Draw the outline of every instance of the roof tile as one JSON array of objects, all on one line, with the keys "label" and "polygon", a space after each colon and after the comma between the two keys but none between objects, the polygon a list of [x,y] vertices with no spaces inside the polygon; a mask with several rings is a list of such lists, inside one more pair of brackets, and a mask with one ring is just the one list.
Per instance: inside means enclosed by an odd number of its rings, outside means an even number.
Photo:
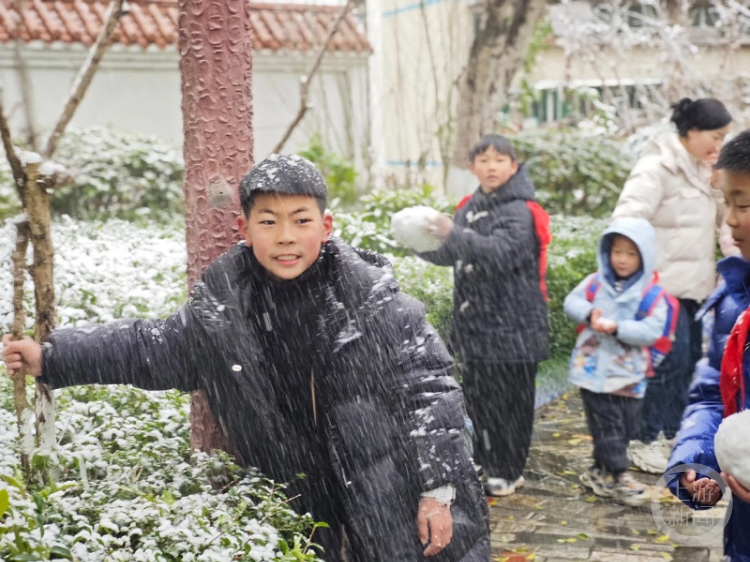
[{"label": "roof tile", "polygon": [[[100,30],[109,0],[28,0],[19,4],[0,0],[0,43],[6,43],[12,40],[73,43],[93,44]],[[258,49],[307,51],[321,44],[342,7],[323,5],[255,3],[250,1],[250,22],[254,48]],[[130,12],[119,21],[112,41],[127,46],[137,45],[144,49],[153,45],[162,49],[178,43],[178,0],[128,0]],[[329,51],[365,53],[371,50],[363,31],[356,18],[350,14],[341,25],[328,47]]]}]

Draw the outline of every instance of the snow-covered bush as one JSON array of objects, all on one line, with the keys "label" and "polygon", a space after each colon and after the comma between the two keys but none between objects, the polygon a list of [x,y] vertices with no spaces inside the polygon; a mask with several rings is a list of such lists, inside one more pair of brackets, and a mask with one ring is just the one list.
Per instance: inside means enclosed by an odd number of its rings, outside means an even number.
[{"label": "snow-covered bush", "polygon": [[334,225],[334,233],[354,246],[386,254],[401,255],[409,255],[410,252],[395,242],[390,235],[391,217],[397,212],[409,207],[426,206],[452,214],[455,204],[435,193],[434,188],[428,185],[418,187],[394,190],[387,189],[374,191],[361,197],[355,210],[347,212],[333,207]]},{"label": "snow-covered bush", "polygon": [[318,561],[312,550],[315,524],[308,516],[300,517],[287,506],[283,487],[233,464],[226,455],[209,456],[189,449],[189,396],[175,392],[145,392],[129,387],[75,387],[57,392],[57,422],[59,483],[43,487],[23,482],[18,472],[15,423],[10,378],[0,377],[0,560],[34,560],[61,559],[95,561],[169,562],[174,561]]},{"label": "snow-covered bush", "polygon": [[79,218],[98,218],[115,217],[129,219],[148,214],[161,219],[183,214],[184,201],[182,187],[184,168],[181,150],[154,136],[119,132],[97,127],[85,129],[70,129],[63,137],[55,159],[65,165],[74,178],[74,183],[58,191],[51,199],[53,213],[64,214]]},{"label": "snow-covered bush", "polygon": [[358,174],[354,165],[351,161],[340,155],[325,148],[319,133],[315,133],[311,137],[307,146],[297,154],[313,162],[325,178],[328,190],[328,199],[345,207],[349,207],[355,204],[359,195],[356,184]]},{"label": "snow-covered bush", "polygon": [[542,130],[520,132],[511,136],[519,160],[526,163],[535,185],[538,201],[550,214],[562,214],[570,216],[582,216],[603,217],[611,214],[631,167],[632,162],[613,141],[605,137],[585,135],[574,129]]},{"label": "snow-covered bush", "polygon": [[[314,560],[308,545],[313,522],[292,512],[284,502],[283,489],[256,474],[243,472],[225,457],[211,458],[192,452],[189,446],[189,397],[175,392],[149,393],[128,387],[84,387],[57,392],[60,485],[43,488],[20,481],[11,383],[0,366],[0,560],[40,560],[62,558],[93,561],[262,560]],[[185,232],[173,226],[151,223],[139,225],[117,220],[87,223],[66,218],[52,226],[55,245],[55,282],[58,299],[59,326],[108,321],[121,316],[158,317],[175,309],[185,298]],[[10,224],[0,230],[0,287],[11,288],[10,261],[14,231]],[[11,320],[10,291],[0,291],[0,329],[6,334]],[[26,308],[31,310],[33,294],[27,282]]]},{"label": "snow-covered bush", "polygon": [[[51,209],[54,214],[64,214],[83,219],[94,218],[103,219],[112,217],[131,219],[146,216],[164,220],[181,217],[184,213],[184,199],[182,191],[184,168],[182,153],[180,149],[155,136],[117,132],[102,127],[92,127],[85,129],[69,129],[62,138],[54,160],[64,167],[73,180],[71,184],[55,192],[51,199]],[[3,155],[0,159],[0,220],[19,212],[20,206],[8,164]]]}]

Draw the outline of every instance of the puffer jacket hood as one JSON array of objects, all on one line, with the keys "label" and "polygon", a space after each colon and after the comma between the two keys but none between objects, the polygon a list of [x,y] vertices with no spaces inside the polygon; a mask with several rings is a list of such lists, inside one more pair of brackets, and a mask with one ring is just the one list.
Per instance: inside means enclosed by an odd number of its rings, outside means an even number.
[{"label": "puffer jacket hood", "polygon": [[[663,298],[657,301],[651,312],[644,318],[638,319],[637,315],[644,291],[652,279],[656,258],[654,229],[646,219],[625,218],[614,221],[603,235],[600,243],[598,260],[602,279],[598,289],[590,299],[589,289],[596,273],[589,275],[574,288],[564,301],[564,312],[573,320],[583,326],[572,354],[570,369],[570,383],[597,393],[609,393],[629,389],[627,394],[637,399],[644,395],[646,386],[645,379],[650,367],[650,356],[647,348],[661,336],[666,322],[667,308]],[[610,251],[615,234],[625,236],[635,243],[641,254],[641,268],[621,285],[615,282],[615,276],[610,264]],[[603,318],[617,323],[617,335],[597,333],[590,325],[590,315],[594,309],[600,310]]]},{"label": "puffer jacket hood", "polygon": [[626,281],[624,289],[626,290],[632,287],[636,290],[642,291],[652,278],[656,262],[656,235],[654,229],[646,219],[626,217],[614,221],[604,233],[599,243],[598,261],[599,269],[610,284],[614,284],[616,277],[610,262],[610,253],[615,236],[620,235],[626,237],[634,243],[639,251],[641,259],[641,266],[638,272]]}]

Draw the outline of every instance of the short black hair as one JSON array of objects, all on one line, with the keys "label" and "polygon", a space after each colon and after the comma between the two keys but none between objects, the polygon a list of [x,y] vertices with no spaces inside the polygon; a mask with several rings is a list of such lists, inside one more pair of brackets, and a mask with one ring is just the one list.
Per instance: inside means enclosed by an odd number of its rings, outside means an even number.
[{"label": "short black hair", "polygon": [[673,112],[670,120],[675,123],[680,136],[685,137],[690,129],[696,129],[700,131],[721,129],[732,121],[731,115],[725,106],[720,100],[712,98],[703,98],[695,100],[688,98],[683,98],[678,102],[671,105]]},{"label": "short black hair", "polygon": [[722,169],[729,172],[734,172],[746,174],[750,174],[750,129],[742,132],[727,142],[721,150],[718,160],[714,167],[717,169]]},{"label": "short black hair", "polygon": [[485,152],[491,147],[495,149],[498,153],[510,156],[512,161],[516,161],[516,158],[513,146],[509,139],[499,134],[486,134],[472,147],[468,154],[470,162],[473,162],[477,156]]},{"label": "short black hair", "polygon": [[322,214],[325,210],[327,203],[327,191],[324,177],[312,162],[296,154],[290,155],[272,154],[253,167],[241,181],[239,187],[240,201],[244,216],[248,217],[257,196],[263,194],[296,195],[311,196],[315,199]]}]

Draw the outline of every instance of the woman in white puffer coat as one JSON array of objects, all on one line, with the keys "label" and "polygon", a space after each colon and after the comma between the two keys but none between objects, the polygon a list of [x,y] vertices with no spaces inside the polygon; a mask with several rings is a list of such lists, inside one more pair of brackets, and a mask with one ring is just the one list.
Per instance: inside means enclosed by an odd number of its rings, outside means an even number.
[{"label": "woman in white puffer coat", "polygon": [[687,404],[687,392],[695,365],[701,355],[702,333],[700,320],[694,318],[702,302],[715,288],[715,259],[717,232],[723,221],[723,197],[720,190],[712,185],[712,166],[716,161],[732,118],[723,103],[713,98],[693,100],[685,98],[673,106],[672,120],[678,131],[660,134],[652,140],[630,174],[620,196],[612,218],[638,217],[647,219],[654,227],[657,237],[657,257],[656,268],[660,275],[659,284],[680,300],[679,320],[672,351],[656,371],[655,377],[649,381],[643,405],[641,426],[638,440],[632,443],[630,451],[631,460],[637,467],[649,472],[661,473],[666,469],[668,453],[664,440],[671,441],[679,428],[682,413]]}]

